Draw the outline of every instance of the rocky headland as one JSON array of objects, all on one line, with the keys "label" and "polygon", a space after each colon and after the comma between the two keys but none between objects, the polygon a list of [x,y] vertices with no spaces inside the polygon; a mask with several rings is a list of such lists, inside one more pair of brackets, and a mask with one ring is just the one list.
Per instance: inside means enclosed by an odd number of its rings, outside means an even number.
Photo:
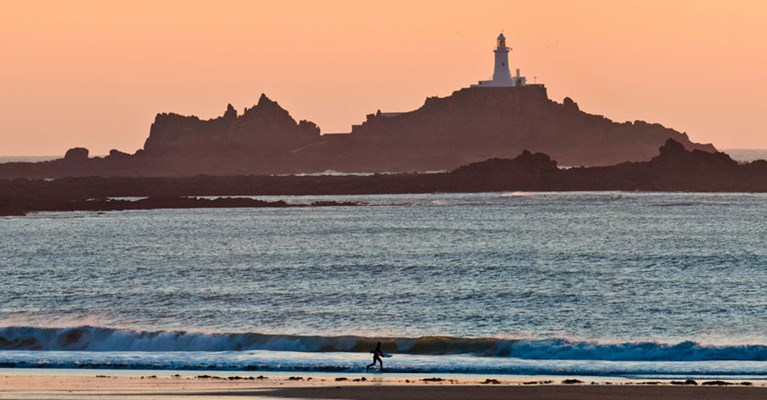
[{"label": "rocky headland", "polygon": [[[598,167],[560,168],[547,154],[524,151],[513,159],[492,159],[466,165],[444,173],[415,173],[358,175],[220,176],[201,176],[180,178],[76,177],[48,180],[30,180],[26,179],[0,180],[0,215],[21,215],[35,211],[89,210],[94,211],[165,208],[258,207],[281,207],[289,205],[282,202],[270,203],[249,199],[192,199],[196,196],[332,195],[455,192],[546,191],[604,191],[611,190],[634,191],[737,192],[767,192],[767,161],[760,160],[742,164],[731,159],[727,154],[685,149],[683,145],[673,140],[668,140],[650,161],[622,163],[614,166]],[[344,203],[329,202],[311,204],[315,206],[358,205]],[[122,197],[137,197],[140,202],[114,199]]]},{"label": "rocky headland", "polygon": [[201,198],[181,196],[157,196],[132,200],[107,198],[103,199],[25,199],[21,201],[17,199],[0,199],[0,216],[24,216],[31,212],[37,212],[46,211],[51,212],[84,211],[98,212],[113,211],[171,209],[222,208],[279,208],[298,207],[361,206],[366,204],[360,202],[330,201],[316,201],[309,204],[299,204],[289,203],[281,200],[273,201],[266,201],[244,197]]},{"label": "rocky headland", "polygon": [[157,114],[143,148],[132,155],[113,149],[106,157],[90,157],[86,148],[71,148],[62,159],[36,163],[0,163],[0,179],[27,178],[54,178],[96,176],[111,177],[187,177],[201,175],[224,176],[313,173],[330,170],[345,172],[413,172],[451,170],[460,166],[493,158],[513,158],[524,150],[545,153],[565,166],[605,166],[630,161],[648,161],[667,139],[673,139],[688,150],[717,151],[713,146],[694,143],[685,134],[662,126],[641,121],[618,123],[604,117],[583,112],[569,97],[561,103],[550,100],[543,84],[518,87],[463,88],[444,98],[428,98],[418,110],[402,113],[372,113],[348,134],[320,135],[320,127],[309,121],[296,121],[276,102],[263,95],[255,106],[245,109],[241,116],[230,104],[221,117],[207,120],[170,113]]}]

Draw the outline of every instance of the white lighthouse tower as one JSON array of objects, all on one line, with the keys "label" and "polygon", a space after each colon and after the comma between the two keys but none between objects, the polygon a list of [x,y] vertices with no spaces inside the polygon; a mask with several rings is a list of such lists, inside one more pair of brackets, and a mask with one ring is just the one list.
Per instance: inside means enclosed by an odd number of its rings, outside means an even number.
[{"label": "white lighthouse tower", "polygon": [[516,68],[516,75],[512,77],[509,65],[508,56],[511,49],[506,45],[506,39],[504,34],[501,32],[497,38],[496,48],[494,49],[495,57],[494,71],[492,80],[480,81],[471,87],[505,87],[526,86],[526,78],[520,75],[520,70]]},{"label": "white lighthouse tower", "polygon": [[493,77],[493,81],[498,83],[511,81],[511,76],[508,61],[508,54],[511,49],[506,46],[506,39],[503,33],[500,33],[497,39],[497,46],[494,51],[495,55],[495,61]]}]

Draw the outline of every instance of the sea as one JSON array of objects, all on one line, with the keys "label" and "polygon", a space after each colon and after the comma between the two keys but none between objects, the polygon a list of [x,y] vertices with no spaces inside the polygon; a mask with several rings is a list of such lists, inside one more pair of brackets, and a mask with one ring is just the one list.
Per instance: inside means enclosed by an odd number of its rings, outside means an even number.
[{"label": "sea", "polygon": [[720,151],[727,153],[732,159],[741,162],[749,162],[757,160],[767,160],[767,149],[725,149]]},{"label": "sea", "polygon": [[19,162],[38,162],[49,161],[61,158],[64,156],[0,156],[0,164],[4,163]]},{"label": "sea", "polygon": [[349,200],[367,203],[358,207],[151,210],[110,212],[46,212],[0,219],[0,369],[38,369],[362,373],[376,342],[383,342],[385,371],[406,374],[576,375],[615,378],[767,378],[767,193],[505,192],[501,193],[340,196],[260,197],[304,204],[317,200]]}]

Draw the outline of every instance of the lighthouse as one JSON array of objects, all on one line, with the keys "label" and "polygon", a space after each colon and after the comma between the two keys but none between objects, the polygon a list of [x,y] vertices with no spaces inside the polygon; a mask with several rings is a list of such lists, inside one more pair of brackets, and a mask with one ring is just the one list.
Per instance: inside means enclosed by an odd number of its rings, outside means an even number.
[{"label": "lighthouse", "polygon": [[497,46],[494,51],[495,55],[495,61],[493,77],[493,82],[507,82],[511,81],[511,76],[508,61],[508,56],[510,48],[506,46],[506,39],[503,33],[500,33],[497,39]]},{"label": "lighthouse", "polygon": [[506,44],[506,38],[504,34],[500,33],[497,38],[496,42],[496,46],[494,50],[495,57],[494,70],[492,80],[480,81],[471,87],[517,87],[526,85],[526,78],[520,75],[520,70],[516,68],[516,73],[513,77],[510,72],[509,61],[508,62],[510,49]]}]

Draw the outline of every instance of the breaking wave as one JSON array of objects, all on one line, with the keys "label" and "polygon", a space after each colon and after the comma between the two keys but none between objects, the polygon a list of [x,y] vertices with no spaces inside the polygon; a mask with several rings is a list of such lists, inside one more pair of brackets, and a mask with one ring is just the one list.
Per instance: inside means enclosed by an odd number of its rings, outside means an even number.
[{"label": "breaking wave", "polygon": [[377,341],[381,341],[386,352],[397,354],[436,356],[468,355],[477,357],[508,358],[531,360],[657,361],[662,362],[718,361],[767,361],[767,345],[753,344],[716,346],[687,341],[673,344],[654,342],[609,343],[563,339],[528,339],[462,338],[439,336],[412,338],[381,338],[354,336],[315,336],[277,335],[254,333],[205,333],[181,331],[141,331],[89,326],[55,328],[11,326],[0,328],[0,350],[31,351],[149,352],[238,352],[260,350],[280,352],[285,351],[311,353],[333,352],[340,353],[365,353],[374,348]]}]

